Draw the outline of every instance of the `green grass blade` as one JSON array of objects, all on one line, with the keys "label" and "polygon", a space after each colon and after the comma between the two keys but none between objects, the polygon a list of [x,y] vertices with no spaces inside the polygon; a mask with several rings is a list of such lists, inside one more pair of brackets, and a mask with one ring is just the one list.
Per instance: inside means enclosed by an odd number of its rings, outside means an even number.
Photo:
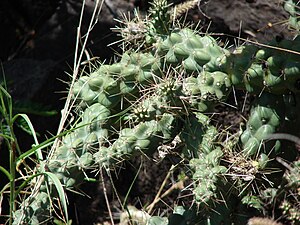
[{"label": "green grass blade", "polygon": [[4,133],[0,133],[0,137],[2,137],[7,140],[12,141],[13,139],[11,136],[3,134]]},{"label": "green grass blade", "polygon": [[26,114],[16,114],[13,118],[13,120],[12,118],[13,123],[20,117],[22,117],[26,122],[27,123],[32,135],[33,135],[34,140],[36,145],[40,144],[38,142],[38,140],[36,134],[36,133],[32,124],[29,118]]},{"label": "green grass blade", "polygon": [[45,116],[47,117],[56,115],[59,113],[55,110],[52,110],[49,106],[39,103],[28,100],[21,100],[23,101],[15,102],[13,107],[15,112],[40,116]]},{"label": "green grass blade", "polygon": [[126,195],[122,206],[123,206],[123,208],[126,206],[127,200],[131,191],[136,180],[139,174],[143,164],[141,163],[137,172],[132,182],[131,183],[130,188],[129,186],[129,190],[128,190]]},{"label": "green grass blade", "polygon": [[13,179],[10,173],[9,174],[9,170],[8,172],[4,167],[0,166],[0,171],[4,173],[7,177],[9,180],[10,181]]},{"label": "green grass blade", "polygon": [[17,164],[17,165],[25,159],[27,158],[38,150],[41,149],[42,149],[52,144],[55,139],[63,136],[70,132],[69,130],[64,132],[63,132],[58,135],[52,137],[46,140],[38,145],[34,146],[29,150],[20,155],[16,160]]},{"label": "green grass blade", "polygon": [[[11,95],[7,92],[6,87],[7,89],[6,85],[4,88],[1,84],[0,87],[0,94],[1,104],[0,111],[4,118],[7,120],[12,117],[12,100]],[[4,97],[3,95],[4,93]]]},{"label": "green grass blade", "polygon": [[48,176],[53,182],[58,193],[58,196],[61,202],[63,210],[64,210],[65,216],[66,221],[68,221],[68,216],[67,205],[65,193],[63,187],[61,183],[55,174],[54,174],[50,172],[44,172],[44,174]]},{"label": "green grass blade", "polygon": [[[26,114],[16,114],[13,118],[13,120],[12,118],[13,124],[19,117],[23,118],[26,122],[31,132],[32,137],[33,136],[35,142],[35,146],[36,144],[38,147],[39,143],[36,135],[36,133],[32,124],[29,118]],[[42,151],[41,153],[41,148],[38,148],[36,151],[38,158],[40,161],[43,160]]]},{"label": "green grass blade", "polygon": [[35,146],[29,150],[22,154],[16,159],[16,162],[17,168],[21,162],[25,159],[29,157],[37,151],[47,147],[51,145],[55,139],[56,138],[52,138],[50,139],[49,139],[43,142],[37,146]]},{"label": "green grass blade", "polygon": [[0,85],[0,89],[4,94],[6,97],[10,99],[11,97],[11,96],[7,91],[2,85]]}]

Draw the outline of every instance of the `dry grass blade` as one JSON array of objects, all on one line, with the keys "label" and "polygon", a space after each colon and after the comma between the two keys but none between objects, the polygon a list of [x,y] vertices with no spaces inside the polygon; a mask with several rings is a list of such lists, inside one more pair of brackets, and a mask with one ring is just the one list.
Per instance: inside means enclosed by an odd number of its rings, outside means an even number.
[{"label": "dry grass blade", "polygon": [[[85,49],[89,36],[90,33],[93,27],[98,20],[97,16],[99,16],[102,9],[103,3],[104,5],[104,0],[101,1],[99,0],[96,1],[93,13],[90,22],[87,32],[84,36],[84,41],[82,46],[82,50],[78,53],[79,49],[79,45],[81,37],[81,32],[80,32],[82,24],[83,16],[84,12],[85,0],[83,0],[82,9],[81,11],[79,25],[77,29],[77,35],[75,52],[72,79],[70,85],[70,90],[69,90],[65,105],[62,111],[62,114],[61,119],[57,133],[58,134],[60,134],[64,128],[68,117],[75,102],[75,98],[72,103],[72,90],[75,82],[78,76],[80,64],[81,64],[83,54],[85,53]],[[59,139],[57,139],[53,145],[53,146],[50,153],[49,152],[48,158],[51,158],[52,155],[56,148],[57,148],[59,143]]]},{"label": "dry grass blade", "polygon": [[174,169],[177,166],[172,165],[162,183],[153,201],[147,208],[147,213],[150,214],[152,213],[150,212],[152,212],[155,205],[161,198],[160,197],[163,189],[166,185],[168,180],[170,177],[171,173]]}]

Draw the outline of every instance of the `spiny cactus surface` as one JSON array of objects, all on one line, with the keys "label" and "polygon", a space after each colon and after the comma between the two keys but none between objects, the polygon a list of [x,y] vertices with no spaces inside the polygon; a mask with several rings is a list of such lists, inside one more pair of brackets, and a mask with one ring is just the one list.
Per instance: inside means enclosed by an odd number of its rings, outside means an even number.
[{"label": "spiny cactus surface", "polygon": [[[294,147],[287,147],[278,140],[266,141],[276,132],[292,132],[299,135],[299,128],[288,126],[292,123],[299,124],[300,66],[300,38],[270,42],[270,47],[265,46],[243,45],[231,50],[221,47],[216,39],[206,34],[201,35],[189,28],[172,28],[167,1],[158,0],[153,3],[151,14],[152,21],[146,25],[150,39],[147,43],[148,47],[137,52],[128,51],[123,53],[119,61],[109,65],[103,64],[91,74],[82,76],[77,81],[72,90],[72,96],[76,99],[79,113],[79,121],[62,140],[52,157],[45,162],[47,167],[43,168],[56,176],[66,190],[74,188],[84,181],[86,171],[97,168],[114,169],[123,161],[138,155],[146,155],[150,157],[162,145],[169,145],[177,136],[182,143],[176,154],[181,156],[191,183],[191,188],[197,208],[195,212],[179,208],[168,218],[146,216],[149,224],[186,224],[190,222],[208,224],[245,224],[247,220],[262,211],[263,194],[272,188],[278,191],[284,187],[285,177],[282,166],[278,161],[279,156],[293,163],[298,154]],[[224,137],[208,116],[213,114],[215,106],[225,103],[229,95],[236,89],[252,94],[256,99],[251,103],[252,109],[236,142]],[[57,194],[52,182],[45,178],[35,198],[28,198],[19,210],[15,212],[15,224],[40,224],[50,217],[50,201],[48,194],[55,197]],[[298,214],[293,212],[299,201],[289,199],[279,207],[290,221],[296,221]],[[290,187],[295,187],[295,176],[289,176]],[[290,174],[297,174],[293,169]],[[278,199],[283,200],[280,194]]]}]

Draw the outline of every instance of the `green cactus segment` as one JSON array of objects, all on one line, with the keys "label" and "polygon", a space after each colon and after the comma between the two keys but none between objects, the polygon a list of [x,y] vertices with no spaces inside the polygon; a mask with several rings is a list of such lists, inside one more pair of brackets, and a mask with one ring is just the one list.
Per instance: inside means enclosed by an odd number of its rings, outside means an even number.
[{"label": "green cactus segment", "polygon": [[[234,50],[232,54],[222,58],[221,63],[222,70],[228,74],[232,82],[232,84],[238,88],[247,90],[249,92],[259,93],[263,90],[276,94],[286,93],[288,89],[298,93],[300,89],[299,85],[300,73],[300,57],[297,53],[288,52],[291,50],[297,52],[300,50],[300,39],[298,38],[291,41],[285,40],[278,43],[274,42],[269,44],[274,48],[266,48],[259,49],[258,47],[249,45],[241,46]],[[278,48],[277,50],[273,49]]]},{"label": "green cactus segment", "polygon": [[49,219],[48,216],[50,209],[50,200],[48,194],[45,192],[40,192],[33,198],[27,198],[25,202],[24,203],[25,205],[29,205],[23,210],[17,210],[14,214],[14,219],[13,224],[17,225],[30,224],[35,225],[39,225],[41,221],[46,221]]},{"label": "green cactus segment", "polygon": [[[264,67],[264,71],[263,83],[267,90],[273,93],[278,94],[286,93],[286,90],[290,90],[296,93],[300,91],[299,83],[300,75],[300,65],[299,61],[300,59],[300,55],[295,53],[300,52],[300,38],[298,37],[293,40],[284,40],[280,42],[275,44],[271,43],[274,47],[280,48],[281,50],[266,49],[262,49],[255,55],[261,54],[261,58],[257,61]],[[288,51],[295,51],[293,52]]]},{"label": "green cactus segment", "polygon": [[219,47],[215,39],[209,36],[201,36],[189,29],[185,28],[177,31],[174,31],[162,41],[157,44],[157,52],[164,60],[165,66],[174,66],[172,67],[182,66],[187,74],[206,72],[214,72],[226,74],[231,82],[236,88],[245,90],[249,92],[259,93],[263,90],[276,94],[281,94],[285,93],[289,90],[296,92],[300,91],[299,83],[300,77],[300,55],[296,53],[300,51],[300,37],[293,40],[284,40],[280,42],[275,41],[270,44],[271,48],[265,47],[261,48],[251,45],[246,45],[238,47],[231,53],[227,50]]},{"label": "green cactus segment", "polygon": [[66,135],[63,140],[63,144],[65,147],[75,149],[75,151],[83,151],[85,152],[91,150],[90,148],[95,142],[100,143],[107,138],[107,130],[103,128],[109,120],[110,112],[108,109],[99,103],[96,103],[91,106],[85,110],[81,118],[81,122],[76,125],[76,128],[74,128],[74,131]]},{"label": "green cactus segment", "polygon": [[189,77],[185,80],[184,85],[184,89],[186,93],[190,98],[189,100],[191,105],[201,112],[212,110],[214,106],[222,101],[226,100],[227,97],[231,90],[231,82],[227,74],[218,71],[216,72],[208,72],[204,71],[197,76],[199,77]]},{"label": "green cactus segment", "polygon": [[172,32],[165,40],[158,44],[158,54],[164,57],[166,64],[171,65],[182,65],[183,67],[188,73],[197,72],[204,70],[212,72],[219,70],[219,61],[224,54],[229,52],[228,51],[219,47],[215,39],[209,36],[204,36],[202,37],[198,35],[193,31],[189,29],[185,28],[176,32]]},{"label": "green cactus segment", "polygon": [[[167,0],[158,0],[153,3],[151,14],[151,22],[143,24],[144,40],[152,53],[124,53],[119,62],[109,65],[102,65],[90,75],[80,77],[71,90],[73,97],[78,100],[78,104],[83,112],[79,121],[61,141],[61,145],[48,160],[44,162],[45,170],[57,177],[65,189],[70,189],[80,184],[85,176],[85,170],[95,167],[112,168],[122,161],[139,154],[151,155],[159,146],[169,144],[176,137],[180,137],[183,158],[188,160],[194,187],[193,192],[200,210],[205,213],[201,217],[207,216],[207,224],[215,224],[226,223],[241,198],[229,193],[229,189],[235,189],[223,177],[227,171],[226,167],[220,164],[223,157],[223,152],[216,142],[219,133],[216,127],[212,126],[208,117],[201,112],[211,112],[216,104],[226,101],[232,87],[260,95],[254,103],[245,129],[239,139],[242,150],[241,158],[254,160],[256,169],[263,173],[268,164],[281,149],[279,140],[266,141],[271,134],[280,130],[284,125],[299,122],[298,103],[300,99],[300,54],[300,37],[294,40],[271,43],[272,48],[245,45],[237,48],[231,53],[227,50],[220,47],[215,39],[207,35],[201,36],[187,28],[171,31],[170,17]],[[39,224],[46,220],[51,208],[51,201],[47,195],[57,196],[53,182],[46,177],[35,198],[28,198],[20,210],[15,212],[16,224]],[[183,210],[178,210],[168,221],[187,223]],[[297,14],[295,6],[288,6],[292,1],[288,0],[285,5],[288,12],[293,16]],[[167,223],[166,218],[152,217],[150,224]],[[256,198],[244,198],[251,206]],[[227,202],[219,204],[215,204],[221,197]],[[233,183],[243,187],[243,180]],[[229,169],[232,161],[224,160]],[[225,213],[222,218],[213,212]],[[146,50],[144,43],[139,49]],[[294,128],[296,134],[300,128]],[[231,148],[235,149],[236,141]],[[259,187],[258,181],[255,187]],[[248,188],[242,190],[247,192]],[[224,208],[228,204],[228,209]]]},{"label": "green cactus segment", "polygon": [[222,174],[224,174],[227,170],[227,168],[223,166],[220,166],[220,161],[223,155],[223,153],[220,148],[213,149],[209,154],[203,154],[199,155],[199,158],[195,158],[190,160],[189,164],[194,172],[192,179],[194,180],[196,186],[193,191],[195,196],[195,201],[200,204],[210,204],[213,199],[217,198],[217,184],[220,180]]},{"label": "green cactus segment", "polygon": [[214,126],[209,125],[209,118],[203,114],[199,113],[196,113],[196,117],[191,115],[187,120],[184,130],[181,132],[180,137],[185,145],[183,152],[184,157],[190,159],[189,165],[193,172],[192,178],[196,187],[193,190],[195,197],[196,202],[200,204],[207,204],[211,202],[217,195],[217,184],[220,180],[220,175],[224,174],[227,170],[225,166],[220,166],[220,161],[223,155],[222,150],[218,147],[214,147],[214,142],[217,136],[218,132]]},{"label": "green cactus segment", "polygon": [[182,97],[185,95],[182,92],[182,85],[179,81],[172,78],[165,78],[158,83],[155,87],[155,91],[150,93],[146,95],[147,97],[134,105],[130,115],[128,115],[128,119],[130,119],[135,123],[143,121],[155,120],[158,116],[159,117],[166,112],[172,112],[174,116],[179,116],[184,113]]},{"label": "green cactus segment", "polygon": [[[287,186],[292,188],[296,191],[299,191],[300,185],[300,159],[299,159],[295,161],[290,165],[289,171],[288,169],[284,175],[284,177],[287,182]],[[298,193],[298,198],[300,198],[300,196]]]},{"label": "green cactus segment", "polygon": [[290,27],[298,31],[300,30],[300,26],[299,15],[300,12],[299,7],[299,2],[294,0],[286,0],[284,3],[284,7],[285,11],[289,13],[290,17],[289,18],[289,23]]},{"label": "green cactus segment", "polygon": [[[250,68],[258,48],[254,46],[243,46],[236,48],[231,54],[226,57],[223,57],[221,61],[222,63],[222,69],[227,72],[230,76],[233,85],[237,87],[243,87],[244,84],[249,92],[251,89],[248,78],[246,74],[249,68],[249,72],[254,76],[250,78],[253,79],[258,76],[261,76],[260,71],[257,70],[256,66],[254,66],[256,70],[251,70]],[[256,75],[257,72],[260,75]],[[261,67],[258,68],[261,69]]]},{"label": "green cactus segment", "polygon": [[185,146],[183,153],[186,158],[198,158],[202,154],[209,154],[213,149],[213,143],[216,138],[218,133],[217,129],[213,126],[209,125],[209,118],[203,114],[197,112],[196,116],[191,116],[186,120],[186,124],[184,129],[180,135],[181,140],[184,142]]},{"label": "green cactus segment", "polygon": [[159,96],[155,95],[151,97],[146,99],[138,104],[137,105],[137,106],[133,108],[132,113],[128,116],[129,120],[131,120],[135,123],[141,122],[154,120],[158,117],[159,117],[164,113],[168,111],[170,111],[171,106],[170,105],[165,99]]},{"label": "green cactus segment", "polygon": [[160,76],[160,64],[159,60],[149,53],[142,54],[136,53],[128,54],[124,53],[120,62],[110,65],[103,65],[89,76],[82,76],[74,85],[73,92],[73,96],[81,102],[81,106],[84,107],[91,105],[97,102],[110,109],[120,103],[121,99],[130,96],[138,94],[139,87],[153,82],[155,76]]},{"label": "green cactus segment", "polygon": [[200,217],[196,214],[197,209],[195,207],[191,207],[175,206],[173,211],[171,215],[168,217],[155,216],[151,216],[148,221],[147,225],[167,225],[165,224],[172,225],[181,225],[196,224],[200,221]]},{"label": "green cactus segment", "polygon": [[170,114],[164,113],[159,120],[153,120],[140,123],[132,128],[125,128],[120,131],[118,139],[109,147],[100,147],[99,151],[94,154],[95,161],[100,165],[108,168],[118,163],[119,162],[129,158],[134,155],[142,153],[147,154],[152,154],[156,150],[158,146],[164,143],[171,141],[174,137],[174,124],[176,121],[174,117]]},{"label": "green cactus segment", "polygon": [[146,35],[146,39],[147,43],[154,43],[156,40],[158,36],[163,35],[169,34],[171,25],[171,16],[169,10],[170,4],[168,4],[167,0],[154,0],[151,4],[150,10],[149,12],[151,20],[149,20],[147,24],[148,26],[148,33],[149,31],[148,38]]},{"label": "green cactus segment", "polygon": [[284,122],[284,106],[283,99],[277,96],[267,93],[263,93],[257,100],[254,104],[251,110],[249,119],[246,126],[246,130],[242,134],[240,138],[241,142],[243,146],[243,151],[246,156],[256,156],[262,153],[269,154],[272,152],[277,153],[280,149],[280,143],[279,141],[263,143],[264,140],[268,138],[269,135],[277,131]]},{"label": "green cactus segment", "polygon": [[284,217],[288,220],[293,224],[299,224],[300,220],[300,207],[299,209],[300,195],[299,191],[300,189],[300,159],[298,159],[291,164],[290,163],[289,168],[284,175],[284,178],[286,182],[286,184],[285,188],[286,192],[284,193],[289,193],[281,203],[280,205],[280,209],[282,209]]},{"label": "green cactus segment", "polygon": [[63,140],[63,145],[56,150],[53,156],[48,163],[48,170],[57,175],[61,182],[66,188],[70,188],[76,185],[77,182],[81,182],[84,177],[83,170],[89,168],[93,163],[93,155],[90,153],[97,149],[106,142],[108,135],[108,130],[104,128],[104,126],[108,119],[110,112],[107,108],[98,103],[97,103],[86,109],[82,116],[82,121],[78,123],[74,131],[65,136]]}]

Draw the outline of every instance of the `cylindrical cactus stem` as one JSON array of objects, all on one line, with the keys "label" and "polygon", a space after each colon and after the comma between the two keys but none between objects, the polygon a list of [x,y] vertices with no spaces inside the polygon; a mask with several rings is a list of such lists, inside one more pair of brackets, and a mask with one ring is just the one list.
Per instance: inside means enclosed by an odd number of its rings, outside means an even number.
[{"label": "cylindrical cactus stem", "polygon": [[183,150],[183,154],[187,159],[196,158],[203,154],[208,155],[214,148],[214,142],[216,138],[218,133],[217,129],[213,126],[209,124],[210,120],[207,116],[201,113],[196,113],[190,116],[185,119],[185,125],[183,130],[180,134],[180,138],[181,138],[185,146]]},{"label": "cylindrical cactus stem", "polygon": [[189,164],[192,171],[192,178],[194,182],[194,187],[193,192],[195,196],[195,201],[199,204],[209,204],[216,197],[217,193],[217,184],[219,181],[220,176],[226,172],[226,167],[220,165],[220,161],[223,155],[222,150],[218,147],[216,147],[214,142],[216,139],[218,133],[215,127],[209,124],[209,118],[201,113],[196,113],[196,117],[192,115],[186,119],[185,127],[183,131],[181,132],[180,137],[185,145],[183,150],[183,154],[185,158],[190,159]]},{"label": "cylindrical cactus stem", "polygon": [[174,115],[174,117],[179,117],[185,114],[184,103],[182,99],[185,96],[182,91],[183,86],[181,81],[178,79],[174,79],[174,77],[164,78],[159,80],[159,83],[154,86],[153,91],[144,94],[144,98],[138,101],[133,104],[132,109],[127,117],[129,119],[135,123],[137,122],[153,120],[165,113],[170,113]]},{"label": "cylindrical cactus stem", "polygon": [[169,9],[170,5],[167,0],[154,0],[151,4],[150,10],[149,11],[149,15],[150,19],[148,22],[148,39],[146,36],[146,41],[149,43],[156,41],[159,36],[169,34],[171,25],[172,24],[171,17]]},{"label": "cylindrical cactus stem", "polygon": [[[299,209],[300,195],[299,191],[300,189],[300,160],[298,157],[298,159],[289,165],[287,170],[284,175],[285,186],[283,187],[285,191],[284,190],[285,195],[283,200],[279,206],[283,213],[284,217],[288,220],[293,224],[299,224],[300,218],[300,207]],[[285,194],[288,193],[290,194]]]},{"label": "cylindrical cactus stem", "polygon": [[[47,192],[43,191],[39,191],[35,196],[27,198],[22,204],[22,208],[18,210],[14,213],[14,219],[13,224],[16,225],[26,225],[28,224],[37,225],[48,222],[50,215],[51,201]],[[41,187],[44,189],[44,186]]]},{"label": "cylindrical cactus stem", "polygon": [[253,45],[246,45],[238,47],[229,55],[224,56],[221,61],[222,71],[228,74],[234,86],[239,89],[245,90],[249,92],[258,94],[265,91],[275,94],[283,94],[292,91],[296,93],[300,91],[299,83],[300,75],[300,55],[296,52],[300,52],[300,40],[298,36],[295,40],[290,40],[274,41],[270,43],[270,48],[266,47],[260,48]]},{"label": "cylindrical cactus stem", "polygon": [[225,101],[229,94],[231,90],[231,82],[227,74],[218,71],[212,72],[203,71],[196,77],[191,77],[193,76],[187,78],[183,81],[184,91],[188,97],[189,104],[201,112],[213,110],[215,105],[221,103],[219,102]]},{"label": "cylindrical cactus stem", "polygon": [[132,49],[144,50],[147,48],[153,48],[153,44],[163,37],[167,35],[171,32],[172,21],[171,20],[172,15],[169,9],[171,4],[169,4],[167,0],[155,0],[149,3],[151,4],[148,15],[145,18],[144,15],[140,15],[138,10],[134,11],[135,18],[131,19],[125,17],[125,21],[120,21],[121,26],[114,29],[119,32],[123,39],[122,47],[126,49],[129,45]]},{"label": "cylindrical cactus stem", "polygon": [[81,122],[77,124],[73,131],[65,136],[62,141],[62,146],[57,149],[51,159],[47,160],[47,170],[57,175],[63,186],[67,189],[74,187],[83,181],[84,177],[84,171],[90,168],[94,164],[92,152],[95,152],[99,147],[107,142],[109,131],[107,128],[110,112],[107,108],[97,102],[85,110],[82,116]]},{"label": "cylindrical cactus stem", "polygon": [[253,104],[248,121],[246,125],[246,130],[242,134],[240,138],[243,148],[243,155],[251,157],[257,157],[259,154],[264,153],[268,155],[272,154],[276,154],[280,152],[280,140],[270,141],[266,143],[264,141],[269,138],[269,136],[279,130],[279,128],[283,125],[285,118],[285,109],[284,102],[282,96],[278,96],[268,93],[262,93]]},{"label": "cylindrical cactus stem", "polygon": [[[252,63],[255,58],[255,55],[258,50],[258,47],[251,45],[244,45],[246,46],[241,46],[235,49],[232,53],[225,56],[221,59],[222,70],[226,72],[229,76],[232,83],[236,88],[242,88],[246,87],[246,90],[251,91],[252,87],[248,84],[249,82],[246,75],[246,71],[250,68]],[[259,68],[256,68],[255,73],[260,73],[256,70]]]},{"label": "cylindrical cactus stem", "polygon": [[149,53],[141,54],[143,53],[134,53],[130,54],[124,53],[120,62],[110,65],[101,65],[99,69],[94,72],[89,76],[83,76],[74,84],[73,93],[74,98],[77,98],[83,108],[98,102],[111,110],[117,105],[119,106],[122,99],[126,99],[137,98],[139,93],[139,88],[142,86],[149,85],[156,77],[161,75],[160,66],[160,60]]},{"label": "cylindrical cactus stem", "polygon": [[[200,204],[209,204],[216,198],[220,181],[227,169],[220,164],[223,154],[222,150],[215,143],[218,132],[216,128],[210,125],[208,117],[199,112],[210,111],[217,104],[226,100],[232,86],[259,95],[254,103],[245,129],[240,138],[243,157],[255,159],[262,158],[258,163],[261,168],[265,167],[266,162],[281,150],[279,141],[264,141],[272,134],[284,126],[286,120],[299,121],[298,108],[293,106],[287,96],[295,96],[295,105],[299,103],[300,83],[300,55],[300,38],[288,41],[273,42],[271,48],[246,45],[237,48],[232,53],[220,47],[215,39],[208,35],[202,36],[187,28],[170,31],[170,15],[167,0],[155,0],[151,14],[153,21],[146,24],[146,37],[152,53],[124,53],[120,61],[111,65],[102,65],[88,76],[83,76],[76,82],[72,91],[73,97],[78,99],[79,105],[83,111],[81,120],[62,140],[61,145],[45,163],[44,170],[55,175],[59,180],[65,189],[70,189],[81,183],[84,178],[84,170],[97,166],[108,168],[116,166],[119,162],[138,154],[151,154],[161,145],[172,141],[177,134],[184,144],[182,156],[189,160],[194,186],[195,201]],[[16,224],[39,224],[48,219],[51,203],[48,195],[57,196],[53,182],[45,177],[40,190],[34,198],[28,198],[19,210],[14,213]],[[287,10],[293,17],[295,14],[295,1],[287,0],[286,4]],[[289,3],[294,3],[292,7],[288,6]],[[291,109],[287,113],[284,109]]]},{"label": "cylindrical cactus stem", "polygon": [[94,159],[97,164],[102,167],[110,168],[116,166],[120,162],[133,156],[137,154],[151,154],[156,150],[158,146],[164,143],[169,142],[174,138],[176,127],[176,119],[172,114],[165,113],[153,120],[141,122],[131,128],[125,128],[120,131],[119,136],[109,147],[100,146],[99,151],[94,154]]},{"label": "cylindrical cactus stem", "polygon": [[207,154],[203,154],[199,155],[199,158],[194,158],[190,160],[189,164],[194,172],[192,178],[195,183],[195,187],[193,190],[195,197],[195,201],[203,206],[210,204],[216,199],[218,192],[217,186],[220,180],[222,175],[227,171],[226,167],[220,165],[220,159],[222,158],[223,154],[220,148],[214,148],[211,152]]}]

